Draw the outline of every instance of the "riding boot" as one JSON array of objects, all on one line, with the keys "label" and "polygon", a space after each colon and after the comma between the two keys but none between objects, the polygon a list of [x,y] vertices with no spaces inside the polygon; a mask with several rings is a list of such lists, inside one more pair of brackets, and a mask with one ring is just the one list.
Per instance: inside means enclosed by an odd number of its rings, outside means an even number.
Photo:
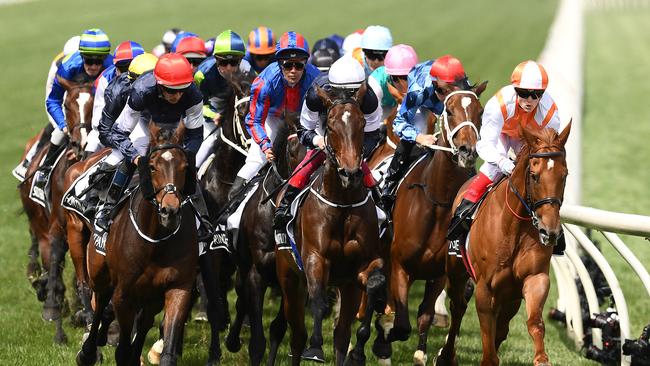
[{"label": "riding boot", "polygon": [[50,143],[49,149],[43,162],[34,176],[34,188],[38,188],[43,192],[45,192],[45,188],[49,175],[58,156],[61,151],[62,146],[57,145]]},{"label": "riding boot", "polygon": [[389,165],[382,193],[382,200],[384,207],[387,212],[392,211],[393,206],[395,199],[395,190],[399,182],[403,177],[411,162],[411,157],[410,159],[411,152],[415,143],[402,140],[400,140],[400,143],[395,152],[390,165]]},{"label": "riding boot", "polygon": [[276,240],[276,246],[281,249],[287,249],[288,239],[286,231],[286,227],[291,217],[291,204],[298,194],[300,193],[301,189],[288,185],[280,204],[276,209],[273,223],[275,242]]},{"label": "riding boot", "polygon": [[199,242],[203,242],[211,240],[214,231],[213,226],[210,221],[208,210],[205,201],[204,197],[200,188],[197,183],[197,187],[194,195],[192,195],[190,200],[192,204],[196,211],[197,218],[200,222],[197,233],[197,237]]},{"label": "riding boot", "polygon": [[83,202],[84,209],[83,214],[87,217],[93,217],[98,205],[100,194],[106,190],[111,177],[113,176],[116,170],[116,166],[111,165],[103,161],[98,168],[89,175],[88,180],[88,190],[85,195],[85,198]]},{"label": "riding boot", "polygon": [[107,231],[110,224],[111,217],[111,213],[115,205],[119,200],[132,175],[136,168],[135,165],[128,161],[124,160],[119,165],[114,175],[105,197],[104,200],[99,203],[94,224],[96,231],[103,232]]},{"label": "riding boot", "polygon": [[471,224],[471,216],[469,213],[470,209],[476,204],[467,199],[463,198],[456,210],[451,220],[447,235],[447,239],[452,240],[456,240],[468,232]]},{"label": "riding boot", "polygon": [[237,176],[228,194],[228,199],[229,201],[239,194],[242,189],[247,181],[247,180],[241,177]]}]

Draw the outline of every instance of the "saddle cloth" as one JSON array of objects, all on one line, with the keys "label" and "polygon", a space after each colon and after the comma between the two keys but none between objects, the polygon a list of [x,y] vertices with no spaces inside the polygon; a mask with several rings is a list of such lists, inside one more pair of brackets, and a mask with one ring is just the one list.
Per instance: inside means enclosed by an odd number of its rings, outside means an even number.
[{"label": "saddle cloth", "polygon": [[[29,198],[33,201],[45,208],[49,210],[50,209],[49,205],[51,181],[51,177],[54,170],[60,160],[64,155],[67,149],[65,148],[61,148],[61,152],[57,156],[57,157],[50,170],[46,178],[47,183],[44,190],[40,188],[35,186],[36,179],[33,179],[31,184]],[[46,156],[45,154],[39,163],[38,168],[40,168],[45,160]],[[35,178],[35,176],[40,173],[36,173],[34,177]]]},{"label": "saddle cloth", "polygon": [[82,202],[86,202],[89,185],[89,177],[99,169],[101,163],[106,160],[107,155],[99,160],[77,178],[63,195],[61,204],[64,208],[75,212],[83,218],[89,223],[91,223],[91,218],[84,216],[84,206]]}]

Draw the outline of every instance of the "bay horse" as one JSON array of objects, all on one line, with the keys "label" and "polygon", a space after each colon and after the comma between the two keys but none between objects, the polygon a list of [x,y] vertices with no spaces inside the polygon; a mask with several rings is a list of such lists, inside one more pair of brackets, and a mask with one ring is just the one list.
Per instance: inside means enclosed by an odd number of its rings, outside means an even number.
[{"label": "bay horse", "polygon": [[[226,344],[230,351],[236,352],[240,346],[239,336],[244,314],[248,314],[250,325],[250,335],[248,350],[251,365],[259,365],[264,355],[266,346],[263,324],[264,299],[267,287],[279,285],[276,277],[274,232],[272,226],[275,210],[275,200],[279,192],[278,188],[290,175],[293,170],[301,161],[307,151],[297,138],[297,126],[299,122],[299,114],[287,113],[284,119],[286,123],[280,126],[275,139],[273,149],[276,160],[266,168],[266,175],[244,207],[236,247],[233,254],[238,267],[238,280],[236,284],[237,296],[236,306],[237,310],[236,318],[230,329]],[[278,347],[282,340],[286,331],[286,322],[281,304],[277,315],[270,325],[270,349],[267,365],[274,365]]]},{"label": "bay horse", "polygon": [[[67,146],[64,155],[53,168],[49,185],[50,189],[49,196],[50,204],[49,211],[28,198],[33,177],[31,173],[35,171],[43,157],[47,154],[50,144],[35,156],[28,171],[27,179],[20,185],[21,198],[30,222],[30,233],[38,238],[43,256],[43,266],[47,271],[41,281],[44,285],[45,293],[42,315],[43,319],[50,321],[56,321],[57,328],[54,340],[58,343],[65,343],[66,339],[61,322],[61,313],[65,298],[65,286],[63,282],[62,273],[67,247],[63,223],[64,211],[61,206],[61,199],[64,192],[63,188],[64,174],[70,166],[81,159],[91,121],[93,100],[92,91],[93,83],[72,83],[63,81],[62,84],[66,91],[64,102],[67,128]],[[44,227],[46,232],[41,231]]]},{"label": "bay horse", "polygon": [[461,186],[469,177],[475,174],[476,149],[483,110],[479,98],[487,85],[487,81],[468,90],[453,91],[448,84],[440,82],[438,87],[446,97],[443,102],[443,112],[440,117],[440,135],[435,146],[412,169],[405,177],[397,192],[393,216],[394,234],[390,247],[390,290],[389,303],[395,311],[394,324],[388,336],[388,341],[407,340],[411,330],[408,311],[408,296],[411,285],[417,280],[425,280],[425,294],[418,311],[418,330],[419,340],[414,360],[414,364],[426,364],[426,347],[428,331],[435,316],[434,303],[445,284],[445,263],[447,255],[447,229],[452,216],[452,202]]},{"label": "bay horse", "polygon": [[[384,311],[386,282],[383,272],[384,263],[379,254],[380,247],[376,209],[369,193],[362,183],[361,163],[365,120],[358,103],[366,92],[367,88],[365,82],[354,96],[333,99],[321,89],[316,90],[328,111],[325,136],[327,157],[322,174],[317,177],[295,219],[295,245],[304,265],[302,272],[289,250],[276,250],[276,270],[282,291],[284,314],[291,329],[292,365],[299,365],[305,347],[307,334],[304,321],[305,293],[309,294],[314,325],[309,350],[322,351],[322,321],[327,308],[326,287],[331,284],[339,287],[341,302],[340,315],[334,331],[334,347],[337,365],[348,364],[365,364],[364,346],[370,335],[370,323],[373,310]],[[357,345],[348,355],[351,327],[361,301],[361,292],[365,289],[368,294],[368,303],[371,311],[367,311],[357,332]]]},{"label": "bay horse", "polygon": [[160,128],[150,121],[149,129],[151,137],[148,154],[139,161],[140,184],[117,211],[106,240],[106,256],[97,253],[92,240],[87,249],[87,259],[90,285],[94,292],[96,305],[90,332],[77,356],[77,365],[92,365],[97,358],[98,331],[103,315],[103,311],[111,300],[120,327],[119,344],[115,351],[115,360],[118,365],[140,365],[140,356],[147,332],[153,324],[155,315],[164,307],[164,347],[160,361],[160,365],[175,365],[182,351],[184,324],[190,309],[192,288],[195,280],[198,261],[198,249],[195,215],[188,201],[195,188],[195,172],[182,146],[184,127],[182,123],[174,130]]},{"label": "bay horse", "polygon": [[[515,167],[511,176],[500,181],[487,196],[479,208],[469,233],[468,260],[476,282],[475,292],[476,306],[480,324],[483,350],[481,365],[499,365],[497,351],[508,335],[510,321],[519,309],[522,298],[526,303],[528,331],[534,343],[534,366],[550,365],[544,346],[544,332],[543,308],[550,288],[549,268],[553,247],[561,234],[560,212],[568,170],[566,160],[565,146],[572,126],[570,122],[559,135],[554,129],[535,130],[527,128],[519,128],[524,145],[517,155]],[[461,291],[469,276],[460,260],[449,255],[447,265],[450,287],[452,322],[449,334],[437,360],[438,365],[457,364],[455,352],[455,340],[467,305]],[[467,182],[459,192],[454,203],[456,207],[459,203],[469,182]],[[451,288],[461,289],[454,292]]]}]

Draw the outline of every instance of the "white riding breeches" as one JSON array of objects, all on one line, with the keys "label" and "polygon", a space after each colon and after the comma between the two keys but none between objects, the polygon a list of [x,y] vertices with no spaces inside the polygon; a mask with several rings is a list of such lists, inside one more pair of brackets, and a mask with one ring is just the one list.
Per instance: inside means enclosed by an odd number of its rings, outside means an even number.
[{"label": "white riding breeches", "polygon": [[[266,156],[260,147],[257,143],[252,143],[248,151],[248,155],[245,163],[236,176],[243,178],[247,181],[254,177],[267,161]],[[277,134],[278,127],[285,121],[277,117],[268,116],[266,120],[265,125],[265,130],[272,144],[273,143]]]}]

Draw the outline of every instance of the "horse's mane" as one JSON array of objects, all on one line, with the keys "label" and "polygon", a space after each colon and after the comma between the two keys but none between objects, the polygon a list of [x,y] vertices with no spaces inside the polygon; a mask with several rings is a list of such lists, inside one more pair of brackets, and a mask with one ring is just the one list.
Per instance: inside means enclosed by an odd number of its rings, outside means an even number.
[{"label": "horse's mane", "polygon": [[[564,150],[564,147],[560,144],[557,131],[551,128],[545,128],[540,131],[533,132],[532,135],[536,138],[535,151],[542,149]],[[524,132],[522,127],[520,130],[520,134],[524,143],[520,151],[517,155],[515,168],[513,172],[513,175],[520,170],[525,168],[528,158],[531,153],[532,148],[523,136]]]}]

